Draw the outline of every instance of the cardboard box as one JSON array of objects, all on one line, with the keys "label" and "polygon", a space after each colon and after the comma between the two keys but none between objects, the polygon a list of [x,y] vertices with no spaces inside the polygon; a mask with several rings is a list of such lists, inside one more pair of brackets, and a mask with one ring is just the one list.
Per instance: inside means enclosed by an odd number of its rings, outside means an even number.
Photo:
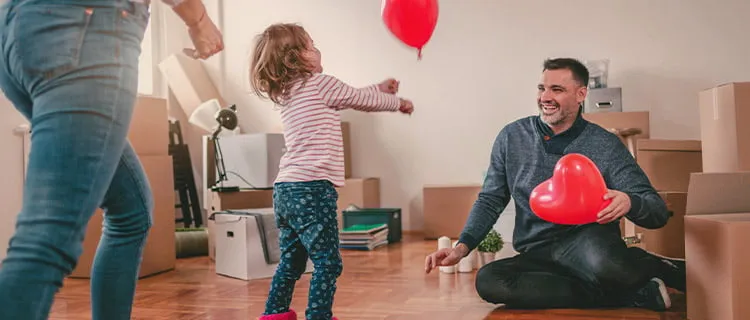
[{"label": "cardboard box", "polygon": [[167,101],[161,98],[141,95],[137,98],[128,134],[128,139],[137,154],[142,155],[164,156],[169,155],[169,123]]},{"label": "cardboard box", "polygon": [[341,122],[341,128],[343,143],[344,160],[345,170],[345,178],[352,178],[352,168],[351,145],[351,137],[350,122]]},{"label": "cardboard box", "polygon": [[423,205],[424,227],[424,235],[425,239],[435,239],[444,236],[454,239],[458,238],[465,224],[472,207],[477,199],[482,187],[481,185],[470,184],[466,185],[425,185],[423,188]]},{"label": "cardboard box", "polygon": [[750,171],[745,172],[704,173],[692,173],[688,191],[688,197],[686,207],[686,215],[714,214],[721,213],[741,213],[750,212],[750,178]]},{"label": "cardboard box", "polygon": [[[171,156],[139,156],[149,181],[154,199],[153,223],[145,244],[139,276],[140,278],[174,269],[176,259],[174,210],[175,202],[173,172],[173,161]],[[78,264],[71,274],[71,278],[89,278],[93,260],[102,232],[103,219],[102,210],[97,210],[88,224],[83,245],[83,252],[79,259]]]},{"label": "cardboard box", "polygon": [[361,208],[379,208],[381,203],[380,190],[380,178],[370,177],[368,178],[354,178],[346,179],[345,186],[336,189],[338,193],[337,209],[337,217],[340,229],[342,226],[342,211],[351,205],[354,205]]},{"label": "cardboard box", "polygon": [[687,192],[691,172],[702,172],[702,164],[701,141],[694,140],[639,139],[637,143],[636,160],[648,177],[654,188],[660,191],[674,191]]},{"label": "cardboard box", "polygon": [[685,253],[687,265],[687,318],[693,320],[739,320],[750,319],[750,304],[744,303],[750,291],[750,258],[746,254],[746,248],[750,238],[750,172],[735,172],[733,173],[692,173],[690,181],[685,221]]},{"label": "cardboard box", "polygon": [[[633,137],[637,146],[637,140],[650,138],[650,113],[647,111],[640,111],[636,112],[612,112],[584,113],[582,114],[583,118],[608,130],[613,129],[617,129],[638,128],[642,130],[641,134],[635,135]],[[621,138],[621,141],[627,145],[627,142]]]},{"label": "cardboard box", "polygon": [[750,118],[750,82],[739,82],[737,83],[729,83],[701,91],[699,95],[700,130],[703,143],[703,172],[725,172],[746,171],[750,170],[750,145],[746,142],[750,140],[750,126],[745,125]]},{"label": "cardboard box", "polygon": [[185,114],[189,118],[193,111],[200,106],[203,102],[216,98],[222,107],[226,107],[227,103],[223,98],[209,76],[200,60],[193,59],[181,53],[177,53],[169,56],[159,64],[159,68],[166,80],[170,89],[174,95]]},{"label": "cardboard box", "polygon": [[687,192],[660,192],[659,194],[666,203],[669,210],[673,212],[673,215],[664,227],[657,229],[648,229],[638,226],[627,220],[623,219],[621,226],[623,235],[628,236],[639,235],[640,242],[637,246],[654,253],[667,257],[683,259],[685,255],[684,224],[684,217],[686,212]]},{"label": "cardboard box", "polygon": [[699,215],[686,217],[687,275],[687,311],[688,319],[695,320],[741,320],[750,319],[750,304],[746,303],[747,297],[750,292],[750,259],[747,255],[747,245],[750,241],[750,213]]}]

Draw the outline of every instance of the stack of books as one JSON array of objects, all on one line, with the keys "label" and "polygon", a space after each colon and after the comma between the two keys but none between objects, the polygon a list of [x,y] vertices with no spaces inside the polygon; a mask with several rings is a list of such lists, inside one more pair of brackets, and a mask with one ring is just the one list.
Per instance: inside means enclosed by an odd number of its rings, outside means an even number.
[{"label": "stack of books", "polygon": [[340,231],[340,248],[343,249],[366,250],[372,250],[378,247],[383,246],[388,244],[388,229],[387,224],[379,224],[361,225],[352,225]]}]

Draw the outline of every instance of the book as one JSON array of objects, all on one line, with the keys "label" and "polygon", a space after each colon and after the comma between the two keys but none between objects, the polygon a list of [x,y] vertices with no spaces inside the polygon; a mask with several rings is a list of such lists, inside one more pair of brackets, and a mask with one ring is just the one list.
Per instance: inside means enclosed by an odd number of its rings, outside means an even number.
[{"label": "book", "polygon": [[388,229],[386,224],[370,224],[368,225],[353,225],[340,231],[339,239],[340,243],[340,248],[344,249],[367,250],[372,250],[378,247],[388,244]]}]

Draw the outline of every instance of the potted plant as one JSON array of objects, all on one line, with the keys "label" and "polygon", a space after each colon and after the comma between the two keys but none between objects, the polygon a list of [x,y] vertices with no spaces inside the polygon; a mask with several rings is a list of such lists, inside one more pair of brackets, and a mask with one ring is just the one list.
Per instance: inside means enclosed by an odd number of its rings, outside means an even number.
[{"label": "potted plant", "polygon": [[502,250],[504,242],[501,236],[498,232],[493,229],[492,228],[488,234],[485,237],[479,244],[476,251],[479,251],[478,260],[480,267],[495,260],[496,253]]}]

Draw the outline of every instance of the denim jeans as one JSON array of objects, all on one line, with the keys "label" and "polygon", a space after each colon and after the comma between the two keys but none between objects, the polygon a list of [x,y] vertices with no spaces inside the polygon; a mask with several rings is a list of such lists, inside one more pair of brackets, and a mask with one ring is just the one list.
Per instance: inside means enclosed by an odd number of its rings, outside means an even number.
[{"label": "denim jeans", "polygon": [[337,288],[336,283],[343,269],[339,248],[337,209],[338,194],[330,181],[312,181],[308,182],[291,182],[277,183],[274,187],[274,205],[280,236],[281,259],[271,283],[264,315],[288,312],[295,284],[305,271],[308,258],[312,260],[314,266],[308,298],[308,305],[305,315],[307,320],[328,320],[332,318],[332,307],[335,293]]},{"label": "denim jeans", "polygon": [[582,227],[568,235],[548,245],[536,248],[512,257],[492,262],[484,266],[476,274],[476,288],[479,296],[490,303],[503,304],[510,308],[536,309],[559,308],[579,308],[624,307],[629,306],[637,292],[647,284],[652,277],[675,277],[669,272],[674,272],[658,258],[639,248],[628,248],[617,232],[613,232],[609,226],[591,224]]},{"label": "denim jeans", "polygon": [[6,256],[0,267],[0,319],[47,320],[55,293],[62,287],[64,278],[76,267],[88,221],[98,207],[105,212],[102,237],[94,259],[91,282],[93,319],[104,320],[129,319],[145,239],[150,228],[153,203],[149,186],[139,160],[126,139],[137,91],[138,62],[141,42],[148,20],[149,12],[146,6],[122,0],[62,0],[52,1],[30,0],[9,0],[0,8],[1,25],[0,86],[9,100],[30,122],[32,132],[22,206]]}]

